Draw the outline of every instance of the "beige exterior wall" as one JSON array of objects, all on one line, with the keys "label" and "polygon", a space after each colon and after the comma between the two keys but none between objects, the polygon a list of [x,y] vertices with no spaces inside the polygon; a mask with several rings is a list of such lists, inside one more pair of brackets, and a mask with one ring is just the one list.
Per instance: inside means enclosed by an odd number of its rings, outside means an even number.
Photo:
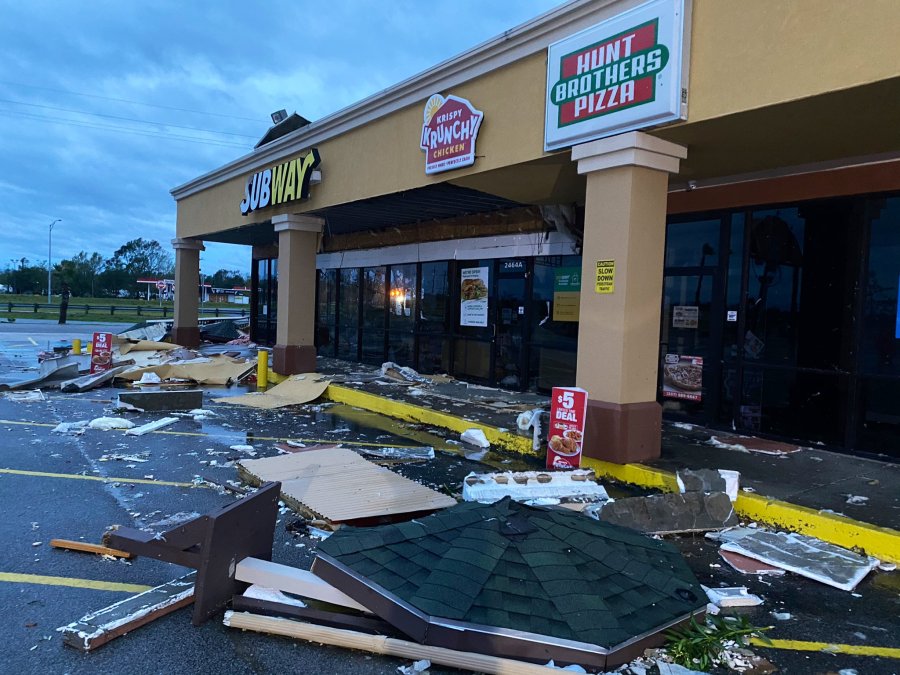
[{"label": "beige exterior wall", "polygon": [[[694,0],[690,74],[689,121],[685,125],[900,76],[900,41],[893,35],[900,24],[900,0],[753,0]],[[457,181],[490,191],[490,180],[479,180],[480,174],[524,163],[544,157],[543,137],[546,49],[462,84],[440,91],[467,98],[486,115],[477,142],[475,166],[429,177],[424,174],[424,156],[418,146],[425,100],[320,143],[322,183],[312,186],[310,201],[272,208],[242,218],[239,208],[247,175],[277,162],[264,162],[239,176],[178,201],[177,236],[198,237],[268,219],[277,214],[308,211],[443,181]],[[309,148],[299,146],[293,156],[304,154]]]}]

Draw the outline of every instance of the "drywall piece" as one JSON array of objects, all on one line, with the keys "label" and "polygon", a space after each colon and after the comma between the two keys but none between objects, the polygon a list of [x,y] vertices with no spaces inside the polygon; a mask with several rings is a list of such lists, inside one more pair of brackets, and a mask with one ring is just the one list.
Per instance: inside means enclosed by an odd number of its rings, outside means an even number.
[{"label": "drywall piece", "polygon": [[736,499],[739,487],[740,472],[721,469],[716,470],[710,469],[693,470],[689,469],[683,469],[676,472],[676,480],[681,493],[690,492],[726,492],[733,503]]},{"label": "drywall piece", "polygon": [[234,397],[219,398],[217,402],[248,406],[263,409],[274,409],[286,406],[304,404],[318,399],[327,389],[329,382],[320,375],[315,373],[306,373],[292,376],[265,392],[256,392]]},{"label": "drywall piece", "polygon": [[81,392],[89,390],[111,381],[117,376],[130,368],[132,366],[118,366],[107,370],[92,374],[86,375],[65,381],[60,384],[61,391],[68,393]]},{"label": "drywall piece", "polygon": [[103,609],[86,615],[77,621],[58,629],[62,633],[65,644],[84,651],[89,651],[154,620],[192,603],[193,599],[195,572],[180,578],[118,602]]},{"label": "drywall piece", "polygon": [[481,429],[474,428],[463,431],[460,437],[460,440],[474,446],[485,449],[490,447],[490,443]]},{"label": "drywall piece", "polygon": [[761,598],[753,594],[749,593],[747,587],[734,587],[712,588],[706,586],[702,586],[710,601],[717,606],[723,608],[757,606],[763,603]]},{"label": "drywall piece", "polygon": [[267,617],[244,612],[226,611],[223,625],[239,629],[248,630],[301,639],[315,643],[343,647],[412,660],[429,659],[432,663],[450,666],[461,670],[500,675],[552,675],[561,673],[558,669],[511,659],[424,645],[414,642],[317,625],[276,617]]},{"label": "drywall piece", "polygon": [[123,418],[111,417],[101,417],[91,420],[88,424],[88,428],[106,431],[113,430],[120,430],[135,428],[135,424],[129,420]]},{"label": "drywall piece", "polygon": [[158,420],[136,427],[127,430],[126,435],[142,436],[143,435],[171,425],[178,421],[178,417],[165,417]]},{"label": "drywall piece", "polygon": [[366,460],[354,451],[344,448],[335,448],[280,455],[266,458],[241,460],[238,464],[239,473],[243,479],[252,484],[268,481],[281,481],[281,497],[293,510],[334,523],[401,514],[432,511],[454,505],[456,500]]},{"label": "drywall piece", "polygon": [[672,493],[620,499],[605,506],[599,513],[599,520],[654,534],[664,534],[688,532],[697,532],[720,529],[737,524],[738,520],[731,501],[725,492],[704,493],[700,492],[689,492],[684,494]]},{"label": "drywall piece", "polygon": [[785,574],[785,570],[731,551],[725,551],[720,549],[719,554],[727,564],[737,571],[746,574],[780,576]]},{"label": "drywall piece", "polygon": [[595,473],[589,470],[552,471],[503,472],[479,474],[471,473],[464,479],[462,496],[465,501],[476,501],[482,503],[492,503],[508,496],[518,501],[553,498],[582,498],[582,501],[605,502],[610,499],[604,487],[595,482]]},{"label": "drywall piece", "polygon": [[757,531],[734,541],[724,543],[719,550],[732,551],[843,590],[852,591],[865,576],[878,565],[878,560],[869,556],[864,556],[814,538],[793,533]]},{"label": "drywall piece", "polygon": [[367,613],[371,613],[368,609],[311,572],[297,568],[249,557],[238,562],[235,572],[235,580],[264,587],[271,589],[329,603]]},{"label": "drywall piece", "polygon": [[127,404],[145,411],[156,412],[190,410],[202,407],[203,397],[203,391],[199,389],[186,389],[184,390],[149,391],[131,391],[119,393],[117,406]]},{"label": "drywall piece", "polygon": [[242,597],[276,603],[289,605],[294,607],[305,608],[307,604],[298,599],[288,595],[277,589],[271,588],[256,584],[251,584],[244,592]]}]

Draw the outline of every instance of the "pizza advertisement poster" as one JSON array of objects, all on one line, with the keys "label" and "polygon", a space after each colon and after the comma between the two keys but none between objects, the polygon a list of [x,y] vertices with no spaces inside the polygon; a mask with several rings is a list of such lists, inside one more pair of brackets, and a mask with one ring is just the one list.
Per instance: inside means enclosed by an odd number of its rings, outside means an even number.
[{"label": "pizza advertisement poster", "polygon": [[92,340],[92,346],[90,368],[90,373],[93,374],[108,370],[112,367],[112,333],[94,332]]},{"label": "pizza advertisement poster", "polygon": [[467,268],[461,270],[460,306],[460,326],[467,326],[486,327],[488,323],[489,268],[485,267]]},{"label": "pizza advertisement poster", "polygon": [[703,357],[672,354],[666,354],[663,366],[663,386],[662,393],[663,397],[695,401],[702,401]]},{"label": "pizza advertisement poster", "polygon": [[554,387],[552,391],[550,420],[546,462],[546,467],[552,469],[561,469],[580,468],[582,453],[588,392],[582,388],[572,387]]}]

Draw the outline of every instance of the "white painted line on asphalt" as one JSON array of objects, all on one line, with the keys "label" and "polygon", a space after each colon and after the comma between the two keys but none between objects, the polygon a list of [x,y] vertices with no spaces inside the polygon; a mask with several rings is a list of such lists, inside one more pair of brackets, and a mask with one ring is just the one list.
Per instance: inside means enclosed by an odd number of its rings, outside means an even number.
[{"label": "white painted line on asphalt", "polygon": [[38,344],[37,342],[32,339],[34,338],[28,337],[27,338],[32,345],[37,346]]}]

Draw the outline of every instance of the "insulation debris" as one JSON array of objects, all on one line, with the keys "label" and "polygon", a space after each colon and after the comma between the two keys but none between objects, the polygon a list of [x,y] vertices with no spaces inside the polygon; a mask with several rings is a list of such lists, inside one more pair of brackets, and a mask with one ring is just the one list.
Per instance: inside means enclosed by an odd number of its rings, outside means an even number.
[{"label": "insulation debris", "polygon": [[17,402],[36,402],[45,401],[46,398],[40,389],[36,389],[32,390],[10,391],[4,393],[4,399],[11,400]]},{"label": "insulation debris", "polygon": [[290,507],[298,512],[335,523],[440,509],[457,504],[456,500],[368,461],[352,450],[340,448],[280,455],[267,458],[242,460],[238,463],[239,473],[244,480],[254,485],[267,481],[281,481],[281,497]]},{"label": "insulation debris", "polygon": [[88,428],[106,431],[120,429],[130,429],[135,427],[135,424],[129,420],[123,418],[113,417],[100,417],[92,420],[88,423]]},{"label": "insulation debris", "polygon": [[487,473],[483,474],[470,473],[463,481],[463,500],[484,503],[492,503],[508,496],[518,501],[528,501],[538,499],[577,499],[584,502],[608,502],[610,498],[605,489],[595,481],[594,471],[578,469],[573,471],[547,472],[536,471]]},{"label": "insulation debris", "polygon": [[59,424],[51,430],[54,433],[73,435],[82,435],[88,426],[89,422],[90,421],[84,420],[83,421],[69,422],[64,422]]},{"label": "insulation debris", "polygon": [[361,450],[362,454],[368,457],[393,460],[430,460],[435,458],[434,447],[383,447],[379,448],[367,447]]},{"label": "insulation debris", "polygon": [[870,556],[863,556],[829,543],[810,537],[794,533],[772,532],[760,530],[722,545],[721,550],[736,552],[743,555],[843,590],[852,591],[865,576],[878,565],[878,560]]}]

